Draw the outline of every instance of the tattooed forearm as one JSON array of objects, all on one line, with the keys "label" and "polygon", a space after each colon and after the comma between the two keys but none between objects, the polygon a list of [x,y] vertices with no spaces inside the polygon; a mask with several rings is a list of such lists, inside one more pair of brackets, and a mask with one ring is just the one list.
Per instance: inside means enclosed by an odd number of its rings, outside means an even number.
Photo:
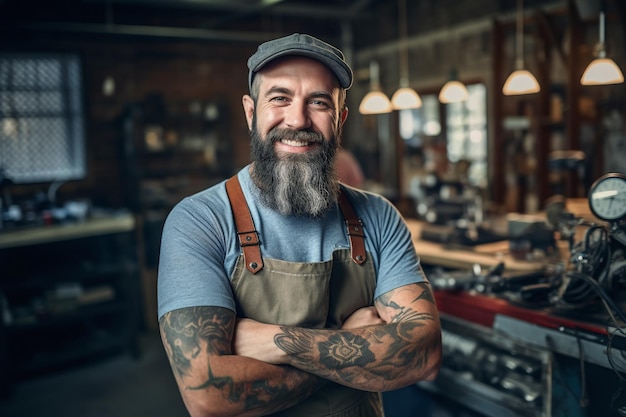
[{"label": "tattooed forearm", "polygon": [[[310,363],[318,359],[329,369],[345,368],[351,366],[364,366],[374,360],[374,355],[369,349],[370,342],[361,337],[347,332],[331,334],[328,338],[320,339],[315,337],[317,332],[300,328],[284,328],[280,329],[284,332],[276,335],[275,340],[277,346],[294,358],[303,363],[308,362]],[[312,351],[309,347],[317,344],[317,351]]]},{"label": "tattooed forearm", "polygon": [[[391,300],[391,295],[387,294],[384,294],[375,301],[385,307],[387,307],[397,311],[392,317],[391,322],[395,322],[415,320],[434,320],[433,314],[421,313],[416,311],[409,307],[403,307],[399,305]],[[435,304],[434,298],[427,283],[422,283],[417,285],[422,288],[421,293],[412,301],[415,302],[421,300],[429,301],[430,303]]]},{"label": "tattooed forearm", "polygon": [[377,309],[386,316],[386,324],[368,326],[352,329],[329,330],[282,327],[274,339],[275,345],[289,356],[291,364],[298,368],[336,382],[351,386],[373,390],[393,386],[395,380],[409,369],[422,375],[429,375],[440,354],[440,337],[438,319],[435,312],[430,305],[435,303],[428,284],[422,284],[388,292],[376,300]]},{"label": "tattooed forearm", "polygon": [[393,379],[399,370],[403,370],[409,367],[423,367],[428,361],[429,352],[438,343],[427,337],[421,338],[417,343],[410,341],[415,329],[423,325],[418,322],[403,322],[361,329],[360,335],[350,331],[331,331],[327,332],[309,329],[281,328],[282,332],[275,336],[275,344],[293,359],[296,367],[335,381],[349,384],[355,382],[359,372],[355,372],[357,368],[367,374],[389,380]]},{"label": "tattooed forearm", "polygon": [[206,314],[209,309],[196,307],[196,308],[183,309],[168,313],[161,318],[160,325],[166,349],[171,358],[172,366],[175,372],[180,376],[186,375],[190,367],[191,359],[201,353],[201,341],[207,341],[206,349],[209,353],[224,354],[230,352],[230,342],[235,320],[234,314],[226,309],[220,308],[210,308],[210,314]]},{"label": "tattooed forearm", "polygon": [[159,322],[164,346],[179,385],[183,391],[205,391],[216,395],[228,403],[240,406],[245,410],[260,409],[269,414],[283,409],[308,397],[315,388],[318,378],[300,370],[288,366],[275,367],[273,371],[274,378],[267,377],[266,373],[260,372],[256,374],[246,371],[245,366],[218,366],[221,371],[217,373],[215,363],[221,355],[233,358],[231,344],[236,321],[235,314],[230,310],[214,307],[198,307],[176,310],[164,315]]},{"label": "tattooed forearm", "polygon": [[[308,396],[309,391],[304,391],[299,394],[291,387],[283,383],[273,386],[264,380],[253,381],[246,383],[236,384],[231,376],[215,376],[209,365],[208,374],[208,378],[202,385],[186,388],[192,390],[199,390],[211,387],[219,388],[226,393],[228,401],[232,403],[243,403],[246,410],[262,407],[267,411],[277,411],[283,408],[283,403],[275,400],[292,396],[294,402],[298,402]],[[272,409],[264,408],[273,403],[276,403],[276,408]]]}]

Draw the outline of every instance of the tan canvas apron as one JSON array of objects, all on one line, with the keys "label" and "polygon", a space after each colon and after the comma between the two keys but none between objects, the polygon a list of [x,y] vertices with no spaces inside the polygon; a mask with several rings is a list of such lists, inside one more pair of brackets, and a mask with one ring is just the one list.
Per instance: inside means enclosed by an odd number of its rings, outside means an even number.
[{"label": "tan canvas apron", "polygon": [[[266,323],[313,328],[339,328],[347,317],[359,308],[371,305],[376,284],[376,279],[371,260],[367,260],[363,239],[362,226],[345,195],[340,198],[340,207],[346,221],[351,249],[334,250],[332,261],[312,263],[298,263],[260,257],[259,237],[254,227],[250,213],[236,176],[227,181],[227,189],[237,226],[239,239],[243,252],[238,258],[231,282],[237,303],[237,316],[250,318]],[[283,417],[383,417],[380,394],[361,391],[330,382],[303,402],[286,410],[272,415]]]}]

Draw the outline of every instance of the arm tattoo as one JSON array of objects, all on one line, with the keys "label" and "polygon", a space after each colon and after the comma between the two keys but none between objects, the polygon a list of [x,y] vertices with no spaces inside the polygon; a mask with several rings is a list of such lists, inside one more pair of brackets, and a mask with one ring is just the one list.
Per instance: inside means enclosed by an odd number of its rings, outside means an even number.
[{"label": "arm tattoo", "polygon": [[181,377],[186,376],[191,367],[191,360],[201,353],[201,341],[207,341],[207,352],[213,354],[226,354],[230,352],[230,341],[235,318],[233,313],[226,309],[220,308],[208,308],[197,307],[173,311],[163,316],[160,323],[164,339],[169,349],[172,366],[177,375]]},{"label": "arm tattoo", "polygon": [[[215,307],[196,307],[176,310],[164,315],[160,321],[163,338],[172,368],[181,381],[191,373],[193,359],[199,356],[202,352],[202,346],[206,346],[206,352],[210,355],[231,355],[231,341],[236,318],[234,313],[227,309]],[[244,380],[237,382],[231,375],[215,375],[209,361],[206,380],[195,386],[186,385],[185,389],[192,390],[203,390],[215,388],[223,392],[224,397],[231,403],[243,403],[245,409],[264,407],[274,403],[281,409],[285,397],[299,401],[307,397],[309,392],[306,388],[302,389],[300,393],[294,392],[294,388],[283,382],[272,384],[265,380]],[[294,374],[294,378],[303,378],[307,375],[292,368],[282,367],[287,373],[290,369]],[[269,411],[275,411],[268,408],[264,408]]]},{"label": "arm tattoo", "polygon": [[[377,301],[384,306],[396,310],[396,314],[393,315],[391,322],[397,322],[411,320],[418,320],[422,321],[427,320],[433,320],[434,318],[431,314],[418,312],[407,306],[403,307],[392,301],[391,300],[391,295],[388,293],[381,295]],[[420,300],[426,300],[433,304],[435,304],[434,298],[429,288],[428,284],[422,283],[417,285],[423,289],[419,296],[416,297],[412,302]]]},{"label": "arm tattoo", "polygon": [[[330,331],[285,327],[281,327],[281,333],[277,334],[274,339],[277,346],[295,360],[298,368],[335,380],[342,380],[346,382],[355,382],[358,377],[357,370],[369,372],[371,376],[381,377],[391,380],[397,375],[398,370],[410,367],[423,367],[427,365],[430,353],[438,348],[439,342],[436,336],[419,336],[416,342],[416,330],[426,325],[424,321],[431,321],[435,319],[432,314],[416,311],[409,306],[401,306],[391,300],[389,295],[384,295],[376,301],[397,311],[390,323],[383,325],[364,328],[357,334],[354,330],[342,331]],[[423,300],[435,303],[427,284],[419,284],[423,289],[422,293],[412,301]]]},{"label": "arm tattoo", "polygon": [[308,347],[318,344],[319,359],[328,369],[346,368],[352,366],[364,366],[374,360],[374,355],[369,348],[370,344],[367,340],[362,337],[346,332],[340,332],[335,334],[331,334],[327,339],[325,338],[320,341],[316,340],[314,331],[309,331],[305,329],[287,328],[282,328],[284,333],[275,336],[275,342],[277,346],[287,353],[301,361],[306,362],[311,362],[315,360],[315,356],[309,352]]}]

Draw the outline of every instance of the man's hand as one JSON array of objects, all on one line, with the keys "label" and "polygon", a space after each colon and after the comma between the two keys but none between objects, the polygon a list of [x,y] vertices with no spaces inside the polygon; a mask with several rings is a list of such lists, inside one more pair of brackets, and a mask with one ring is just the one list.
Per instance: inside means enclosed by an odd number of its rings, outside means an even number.
[{"label": "man's hand", "polygon": [[345,320],[341,328],[344,329],[353,329],[367,326],[372,325],[385,324],[385,321],[380,318],[376,309],[374,306],[369,306],[357,310]]},{"label": "man's hand", "polygon": [[245,356],[273,364],[280,364],[286,362],[286,355],[281,350],[277,348],[274,342],[274,335],[280,331],[279,326],[262,323],[252,319],[243,318],[237,320],[233,342],[233,353],[240,356]]},{"label": "man's hand", "polygon": [[[252,319],[244,318],[237,321],[233,343],[233,349],[235,354],[241,356],[245,356],[269,363],[278,364],[286,363],[286,358],[283,351],[277,348],[273,337],[280,331],[279,326],[259,322]],[[385,324],[384,320],[380,318],[376,309],[374,306],[367,306],[357,310],[345,320],[341,328],[344,329],[353,329],[373,325]]]}]

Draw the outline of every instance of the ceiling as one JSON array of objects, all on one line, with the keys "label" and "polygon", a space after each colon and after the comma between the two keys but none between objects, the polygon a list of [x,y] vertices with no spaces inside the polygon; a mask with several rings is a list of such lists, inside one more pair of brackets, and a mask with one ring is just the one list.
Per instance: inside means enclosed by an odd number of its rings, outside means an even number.
[{"label": "ceiling", "polygon": [[5,28],[43,32],[96,34],[197,39],[207,40],[257,42],[270,36],[298,31],[318,32],[323,31],[339,36],[342,23],[355,23],[376,17],[376,5],[386,2],[382,0],[68,0],[56,3],[54,8],[47,0],[0,0],[0,22]]},{"label": "ceiling", "polygon": [[231,17],[257,15],[283,15],[303,17],[323,17],[332,19],[349,18],[356,16],[363,12],[365,8],[376,1],[369,0],[246,0],[85,0],[91,3],[103,3],[113,5],[140,5],[146,7],[159,7],[175,9],[188,9],[209,11]]},{"label": "ceiling", "polygon": [[[75,41],[75,36],[111,39],[117,37],[125,40],[129,37],[249,43],[257,44],[263,41],[295,32],[309,33],[333,42],[352,45],[355,50],[366,49],[374,44],[396,43],[398,35],[397,19],[398,13],[397,0],[65,0],[54,2],[47,0],[0,0],[0,44],[18,36],[63,36]],[[464,20],[491,19],[500,15],[515,15],[515,0],[440,0],[436,2],[429,0],[407,0],[408,11],[416,23],[409,25],[409,35],[422,36],[430,31],[439,30]],[[526,10],[538,10],[548,4],[575,4],[583,20],[596,21],[599,7],[599,0],[524,0]],[[621,27],[620,23],[626,21],[626,3],[622,0],[603,0],[611,28]]]}]

